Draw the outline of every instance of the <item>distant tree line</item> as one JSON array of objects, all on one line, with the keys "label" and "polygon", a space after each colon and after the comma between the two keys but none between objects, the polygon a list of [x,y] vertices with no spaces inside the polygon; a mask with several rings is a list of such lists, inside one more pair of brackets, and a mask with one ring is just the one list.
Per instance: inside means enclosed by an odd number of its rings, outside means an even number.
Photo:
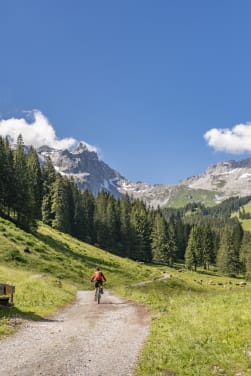
[{"label": "distant tree line", "polygon": [[35,232],[38,220],[42,220],[46,224],[58,230],[69,234],[81,240],[100,247],[120,256],[144,262],[153,262],[173,265],[173,261],[184,260],[187,268],[196,270],[199,266],[207,270],[213,265],[217,267],[220,272],[227,275],[236,275],[244,272],[247,276],[251,275],[251,234],[243,232],[242,228],[237,218],[230,218],[232,211],[238,211],[245,219],[248,213],[244,211],[243,207],[251,198],[231,198],[212,208],[207,208],[200,204],[190,204],[180,209],[174,209],[154,210],[148,207],[140,200],[135,200],[126,195],[119,199],[102,190],[96,197],[88,190],[80,190],[73,179],[57,173],[49,157],[41,164],[34,147],[25,148],[21,134],[13,149],[7,139],[0,137],[0,215],[12,220],[23,229]]},{"label": "distant tree line", "polygon": [[190,269],[197,270],[198,267],[202,267],[208,271],[211,265],[216,266],[218,271],[226,275],[235,276],[241,273],[246,274],[246,277],[251,277],[251,233],[244,232],[237,217],[231,217],[232,212],[238,212],[240,219],[249,218],[248,213],[245,213],[243,206],[251,200],[251,196],[241,198],[237,197],[230,198],[215,207],[207,208],[201,203],[191,203],[184,207],[179,209],[169,208],[163,209],[163,214],[167,221],[171,219],[176,232],[175,236],[177,247],[177,257],[185,261],[186,266]]}]

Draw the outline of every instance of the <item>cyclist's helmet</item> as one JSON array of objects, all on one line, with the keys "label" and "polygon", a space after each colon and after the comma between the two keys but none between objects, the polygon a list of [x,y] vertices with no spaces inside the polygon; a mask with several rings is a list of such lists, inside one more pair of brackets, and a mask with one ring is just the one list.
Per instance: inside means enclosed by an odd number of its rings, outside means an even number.
[{"label": "cyclist's helmet", "polygon": [[97,266],[96,271],[100,271],[100,268],[98,267]]}]

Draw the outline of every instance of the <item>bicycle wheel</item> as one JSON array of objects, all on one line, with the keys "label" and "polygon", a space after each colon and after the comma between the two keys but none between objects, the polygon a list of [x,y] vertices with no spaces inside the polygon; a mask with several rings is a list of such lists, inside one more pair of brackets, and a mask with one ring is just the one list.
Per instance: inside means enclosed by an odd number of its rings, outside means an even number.
[{"label": "bicycle wheel", "polygon": [[100,288],[99,286],[97,296],[97,300],[98,304],[100,304],[101,296]]}]

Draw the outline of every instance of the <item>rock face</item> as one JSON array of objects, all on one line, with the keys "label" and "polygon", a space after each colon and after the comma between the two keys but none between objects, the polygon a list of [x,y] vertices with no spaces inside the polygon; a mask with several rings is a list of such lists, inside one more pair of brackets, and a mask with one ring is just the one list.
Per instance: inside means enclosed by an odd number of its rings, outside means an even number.
[{"label": "rock face", "polygon": [[251,193],[251,158],[249,158],[238,162],[234,161],[221,162],[215,165],[209,166],[207,170],[202,174],[197,176],[189,177],[179,183],[187,186],[192,189],[204,189],[214,191],[216,195],[216,200],[221,201],[224,199],[234,196],[241,196],[239,197],[249,196]]},{"label": "rock face", "polygon": [[74,178],[81,189],[89,189],[95,196],[100,190],[105,190],[117,197],[122,196],[117,187],[117,182],[121,179],[123,179],[121,175],[99,159],[97,153],[93,151],[89,151],[85,144],[80,143],[75,150],[71,151],[67,150],[57,150],[44,146],[40,147],[37,151],[42,161],[46,156],[50,157],[56,170],[62,174]]},{"label": "rock face", "polygon": [[170,185],[156,184],[152,185],[142,182],[130,182],[116,171],[100,160],[96,152],[89,150],[85,144],[81,143],[73,151],[65,150],[58,150],[45,146],[40,147],[37,151],[42,162],[46,156],[50,156],[56,170],[62,174],[73,177],[81,189],[89,189],[96,196],[100,190],[104,190],[110,193],[116,197],[120,197],[125,194],[144,200],[150,206],[155,207],[169,205],[181,192],[185,190],[187,203],[194,200],[194,196],[189,193],[203,190],[204,196],[207,192],[211,195],[212,202],[218,203],[229,197],[236,196],[243,197],[251,194],[251,158],[239,162],[233,161],[223,162],[210,166],[203,174],[187,178],[175,185]]}]

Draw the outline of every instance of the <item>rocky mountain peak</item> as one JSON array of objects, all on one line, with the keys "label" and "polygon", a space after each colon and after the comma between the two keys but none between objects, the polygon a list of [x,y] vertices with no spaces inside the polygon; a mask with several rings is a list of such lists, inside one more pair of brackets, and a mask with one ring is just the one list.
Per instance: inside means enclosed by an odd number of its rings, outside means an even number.
[{"label": "rocky mountain peak", "polygon": [[74,158],[78,157],[90,160],[94,160],[98,161],[99,159],[98,155],[95,151],[91,151],[88,147],[84,142],[80,142],[77,146],[72,152],[71,150],[71,154]]},{"label": "rocky mountain peak", "polygon": [[156,184],[152,185],[142,182],[132,182],[128,180],[101,160],[96,152],[90,150],[84,142],[80,142],[73,151],[67,150],[57,150],[45,145],[41,147],[37,150],[42,161],[47,155],[51,158],[56,170],[64,175],[70,176],[74,178],[81,189],[89,189],[95,196],[103,189],[116,197],[120,197],[124,194],[128,194],[136,198],[141,199],[148,205],[154,207],[168,205],[176,200],[176,197],[183,195],[185,204],[194,200],[198,200],[199,191],[202,203],[210,196],[211,201],[217,203],[222,201],[227,198],[234,196],[247,196],[251,194],[251,158],[240,161],[236,161],[232,160],[223,162],[210,166],[202,174],[188,177],[175,185]]},{"label": "rocky mountain peak", "polygon": [[79,142],[79,143],[76,147],[72,152],[72,154],[80,154],[84,152],[89,151],[87,145],[85,143],[81,142]]}]

